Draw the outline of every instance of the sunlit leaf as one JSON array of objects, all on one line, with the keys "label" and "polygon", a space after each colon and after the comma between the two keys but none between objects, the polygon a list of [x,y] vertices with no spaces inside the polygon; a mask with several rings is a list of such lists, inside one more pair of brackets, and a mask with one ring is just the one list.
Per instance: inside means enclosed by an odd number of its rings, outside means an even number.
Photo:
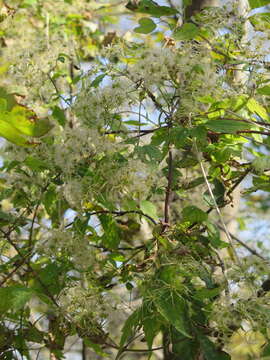
[{"label": "sunlit leaf", "polygon": [[255,113],[256,114],[262,119],[268,121],[270,120],[269,117],[269,116],[265,108],[260,104],[253,98],[250,98],[246,104],[248,109],[251,113]]},{"label": "sunlit leaf", "polygon": [[33,146],[33,144],[29,143],[25,137],[13,126],[9,123],[5,121],[1,121],[1,118],[0,120],[0,136],[11,142],[16,145],[21,146]]},{"label": "sunlit leaf", "polygon": [[155,220],[158,220],[157,211],[156,206],[151,202],[146,200],[142,200],[140,204],[140,209],[141,207],[142,212],[151,217]]},{"label": "sunlit leaf", "polygon": [[38,119],[33,111],[30,110],[21,106],[15,106],[10,113],[6,115],[6,120],[22,133],[28,136],[36,137],[40,137],[48,133],[52,129],[52,125],[48,119]]}]

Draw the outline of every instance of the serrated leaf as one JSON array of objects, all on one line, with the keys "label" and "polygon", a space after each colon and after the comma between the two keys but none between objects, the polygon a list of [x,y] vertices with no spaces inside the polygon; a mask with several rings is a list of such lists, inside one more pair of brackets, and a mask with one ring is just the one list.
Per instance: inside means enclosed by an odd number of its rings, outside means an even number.
[{"label": "serrated leaf", "polygon": [[140,26],[135,28],[134,31],[134,32],[138,33],[147,34],[152,32],[156,28],[156,24],[149,18],[142,18],[139,20],[139,24]]},{"label": "serrated leaf", "polygon": [[94,343],[87,338],[84,338],[83,340],[86,346],[90,348],[98,355],[103,358],[105,358],[109,357],[109,354],[104,352],[101,346],[97,344]]},{"label": "serrated leaf", "polygon": [[199,223],[204,221],[207,220],[208,216],[209,215],[197,207],[195,206],[186,206],[182,211],[183,220],[186,221],[188,221],[192,223]]},{"label": "serrated leaf", "polygon": [[121,339],[120,340],[120,348],[122,348],[130,337],[134,335],[137,330],[141,327],[141,308],[140,308],[138,309],[137,309],[129,316],[124,325],[121,331],[122,333]]},{"label": "serrated leaf", "polygon": [[26,287],[18,285],[10,287],[0,288],[0,311],[1,313],[5,312],[9,310],[17,311],[24,307],[33,295],[33,291],[30,289]]},{"label": "serrated leaf", "polygon": [[217,132],[232,133],[237,133],[238,131],[250,129],[251,125],[248,123],[240,121],[234,120],[230,120],[216,119],[214,120],[206,121],[205,126],[211,130]]},{"label": "serrated leaf", "polygon": [[146,200],[142,200],[140,204],[140,208],[144,214],[148,215],[154,219],[154,220],[158,220],[157,211],[156,206],[151,202]]},{"label": "serrated leaf", "polygon": [[180,333],[186,337],[191,338],[190,322],[188,318],[188,309],[186,301],[181,297],[174,291],[169,289],[161,289],[159,295],[153,299],[154,303],[157,308],[158,312],[168,321],[170,325],[174,326]]},{"label": "serrated leaf", "polygon": [[260,118],[264,120],[269,121],[269,116],[265,108],[260,104],[253,98],[252,98],[250,99],[249,99],[246,105],[248,109],[251,113],[256,113]]},{"label": "serrated leaf", "polygon": [[199,29],[195,24],[191,23],[185,23],[183,26],[175,30],[172,36],[176,40],[191,40],[195,38],[199,33]]}]

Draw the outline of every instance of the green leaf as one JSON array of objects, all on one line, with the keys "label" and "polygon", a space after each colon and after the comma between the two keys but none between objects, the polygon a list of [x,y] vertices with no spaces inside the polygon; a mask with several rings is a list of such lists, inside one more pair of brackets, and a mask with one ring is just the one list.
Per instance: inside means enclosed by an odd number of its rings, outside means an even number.
[{"label": "green leaf", "polygon": [[266,5],[269,5],[269,0],[249,0],[249,4],[251,8],[252,9],[262,7]]},{"label": "green leaf", "polygon": [[[189,130],[180,126],[178,126],[170,130],[169,135],[170,142],[172,142],[178,150],[182,148],[189,142],[189,138],[190,132]],[[167,137],[169,136],[166,133]]]},{"label": "green leaf", "polygon": [[126,6],[129,10],[136,12],[145,13],[155,17],[168,16],[175,15],[179,12],[175,9],[170,7],[164,6],[160,6],[155,2],[151,0],[142,0],[138,2],[135,2],[131,0]]},{"label": "green leaf", "polygon": [[87,338],[84,338],[83,340],[86,346],[94,350],[94,352],[98,355],[103,358],[109,357],[109,354],[104,352],[101,346],[97,344],[94,343]]},{"label": "green leaf", "polygon": [[186,337],[191,338],[190,322],[188,316],[188,309],[186,301],[181,297],[175,291],[165,288],[167,289],[160,289],[158,296],[153,299],[154,303],[156,306],[159,313],[173,326],[183,335]]},{"label": "green leaf", "polygon": [[217,288],[209,289],[205,288],[197,290],[194,296],[198,299],[200,300],[207,299],[213,299],[211,298],[218,296],[221,291],[221,290],[218,286]]},{"label": "green leaf", "polygon": [[104,233],[102,236],[102,242],[104,246],[111,249],[116,249],[119,244],[121,240],[118,227],[117,227],[116,223],[111,216],[107,215],[99,215],[99,217]]},{"label": "green leaf", "polygon": [[0,87],[0,98],[2,98],[6,100],[7,107],[6,108],[7,111],[11,111],[12,108],[17,105],[16,99],[15,99],[14,95],[7,93],[7,91],[2,87]]},{"label": "green leaf", "polygon": [[208,216],[209,215],[197,207],[195,206],[186,206],[182,211],[183,220],[186,221],[188,221],[192,223],[199,223],[204,221],[207,220]]},{"label": "green leaf", "polygon": [[32,290],[26,287],[18,285],[10,287],[0,288],[0,313],[7,312],[8,310],[17,311],[24,307],[34,294]]},{"label": "green leaf", "polygon": [[37,343],[42,343],[44,340],[45,335],[46,337],[46,333],[43,332],[34,327],[29,327],[31,328],[27,329],[23,332],[23,336],[25,340]]},{"label": "green leaf", "polygon": [[246,104],[249,111],[254,114],[255,113],[262,119],[264,120],[269,121],[269,116],[265,108],[260,104],[253,98],[252,98],[248,100],[247,104]]},{"label": "green leaf", "polygon": [[199,343],[195,340],[197,339],[190,339],[185,337],[175,329],[171,329],[170,331],[171,335],[171,339],[172,349],[173,354],[178,355],[178,358],[182,360],[192,360],[197,358],[197,356],[199,348]]},{"label": "green leaf", "polygon": [[142,126],[147,125],[147,123],[143,123],[139,121],[133,120],[127,120],[129,121],[125,121],[124,124],[127,125],[138,126]]},{"label": "green leaf", "polygon": [[91,82],[90,87],[92,87],[97,88],[102,81],[106,75],[107,74],[102,74],[98,76]]},{"label": "green leaf", "polygon": [[137,148],[136,150],[139,154],[140,159],[143,161],[148,163],[159,162],[162,160],[163,156],[162,152],[160,150],[157,146],[154,146],[151,144],[147,145],[145,145]]},{"label": "green leaf", "polygon": [[66,122],[66,118],[64,110],[59,107],[60,106],[55,106],[53,109],[52,115],[58,122],[62,127],[64,127]]},{"label": "green leaf", "polygon": [[217,348],[214,343],[210,341],[208,337],[204,336],[205,335],[198,334],[198,338],[201,348],[203,351],[204,356],[205,360],[230,360],[231,358],[228,354],[218,349]]},{"label": "green leaf", "polygon": [[37,119],[36,114],[32,111],[28,109],[21,106],[15,106],[10,113],[6,114],[4,120],[8,122],[14,126],[18,131],[25,135],[35,137],[40,137],[46,134],[50,131],[53,126],[48,119]]},{"label": "green leaf", "polygon": [[16,145],[21,146],[27,147],[28,146],[32,146],[34,145],[29,142],[28,142],[26,138],[13,126],[7,122],[2,120],[0,120],[0,136],[11,142]]},{"label": "green leaf", "polygon": [[158,220],[157,211],[156,206],[151,202],[146,200],[142,200],[140,204],[140,208],[144,214],[148,215],[154,219],[154,220]]},{"label": "green leaf", "polygon": [[172,35],[175,40],[191,40],[195,38],[199,33],[199,29],[195,24],[191,23],[186,23],[181,27],[176,29]]},{"label": "green leaf", "polygon": [[56,192],[54,187],[51,186],[43,195],[43,202],[46,210],[49,215],[52,215],[53,208],[53,204],[55,203],[57,196]]},{"label": "green leaf", "polygon": [[60,282],[60,274],[63,278],[64,274],[64,268],[54,262],[50,262],[46,264],[46,266],[39,270],[38,275],[43,284],[43,285],[42,287],[39,281],[36,281],[35,286],[35,287],[40,293],[44,293],[44,286],[46,286],[48,290],[52,295],[57,294],[61,291],[62,288]]},{"label": "green leaf", "polygon": [[0,112],[3,112],[7,110],[7,103],[6,99],[0,98]]},{"label": "green leaf", "polygon": [[147,34],[152,32],[156,28],[156,24],[149,18],[142,18],[139,20],[139,24],[140,26],[135,28],[134,31],[134,32],[138,33]]},{"label": "green leaf", "polygon": [[122,333],[122,335],[120,341],[120,348],[122,348],[130,337],[132,337],[141,326],[141,316],[142,316],[141,312],[141,308],[138,308],[129,316],[124,325],[121,331]]},{"label": "green leaf", "polygon": [[216,119],[214,120],[206,121],[205,126],[211,130],[216,132],[231,133],[236,133],[239,131],[250,129],[251,125],[248,123],[240,121],[234,120],[230,120]]},{"label": "green leaf", "polygon": [[249,20],[257,31],[262,31],[262,32],[268,29],[270,29],[270,13],[259,13],[250,17]]},{"label": "green leaf", "polygon": [[267,343],[263,349],[263,351],[262,356],[266,357],[264,356],[270,356],[270,345],[268,342],[268,345]]},{"label": "green leaf", "polygon": [[48,168],[48,165],[42,160],[41,160],[38,158],[30,156],[28,156],[25,160],[24,162],[31,170],[36,171],[41,171]]},{"label": "green leaf", "polygon": [[127,259],[126,258],[123,254],[119,253],[111,253],[110,256],[111,259],[115,261],[122,262],[123,262]]},{"label": "green leaf", "polygon": [[144,300],[142,308],[142,324],[145,337],[148,347],[150,350],[152,348],[154,337],[159,333],[161,326],[161,320],[159,315],[158,317],[152,303]]},{"label": "green leaf", "polygon": [[265,87],[258,88],[257,93],[261,95],[266,95],[270,96],[270,86],[263,86]]}]

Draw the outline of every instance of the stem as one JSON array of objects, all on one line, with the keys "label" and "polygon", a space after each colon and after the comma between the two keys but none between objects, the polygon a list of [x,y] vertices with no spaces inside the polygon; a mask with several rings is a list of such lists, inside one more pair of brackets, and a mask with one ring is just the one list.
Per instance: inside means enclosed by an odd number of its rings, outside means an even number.
[{"label": "stem", "polygon": [[[29,269],[35,276],[37,280],[41,286],[44,290],[45,294],[49,297],[55,306],[59,307],[58,303],[56,302],[54,298],[51,294],[47,287],[39,277],[35,270],[33,268],[30,264],[31,263],[27,263],[27,266]],[[12,241],[9,235],[9,233],[4,232],[1,228],[0,230],[8,242],[16,251],[20,257],[24,260],[25,258],[21,251],[21,250],[17,245],[17,244]]]},{"label": "stem", "polygon": [[[146,214],[139,210],[120,211],[98,210],[100,211],[98,211],[92,212],[87,214],[89,217],[94,215],[105,214],[110,214],[118,216],[123,216],[129,214],[137,214],[145,217],[151,221],[154,225],[157,225],[157,222],[150,216]],[[67,228],[72,225],[74,221],[71,222],[64,226]]]},{"label": "stem", "polygon": [[172,151],[170,147],[168,155],[168,170],[167,183],[165,200],[164,209],[164,219],[165,225],[168,224],[169,224],[169,217],[170,219],[169,213],[171,198],[171,191],[173,175],[173,162]]}]

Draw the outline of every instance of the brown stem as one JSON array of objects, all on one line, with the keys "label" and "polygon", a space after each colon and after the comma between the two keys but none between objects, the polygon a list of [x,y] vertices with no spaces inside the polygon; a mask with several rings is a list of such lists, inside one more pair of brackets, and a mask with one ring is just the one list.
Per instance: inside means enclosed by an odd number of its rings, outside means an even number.
[{"label": "brown stem", "polygon": [[[101,210],[93,212],[86,214],[89,216],[97,215],[102,214],[110,214],[118,216],[123,216],[129,214],[137,214],[143,216],[147,218],[155,225],[157,225],[157,222],[150,216],[146,214],[139,210],[121,211],[114,211],[104,210]],[[71,221],[73,222],[67,224],[65,227],[66,228],[67,228],[72,225],[74,221]]]}]

